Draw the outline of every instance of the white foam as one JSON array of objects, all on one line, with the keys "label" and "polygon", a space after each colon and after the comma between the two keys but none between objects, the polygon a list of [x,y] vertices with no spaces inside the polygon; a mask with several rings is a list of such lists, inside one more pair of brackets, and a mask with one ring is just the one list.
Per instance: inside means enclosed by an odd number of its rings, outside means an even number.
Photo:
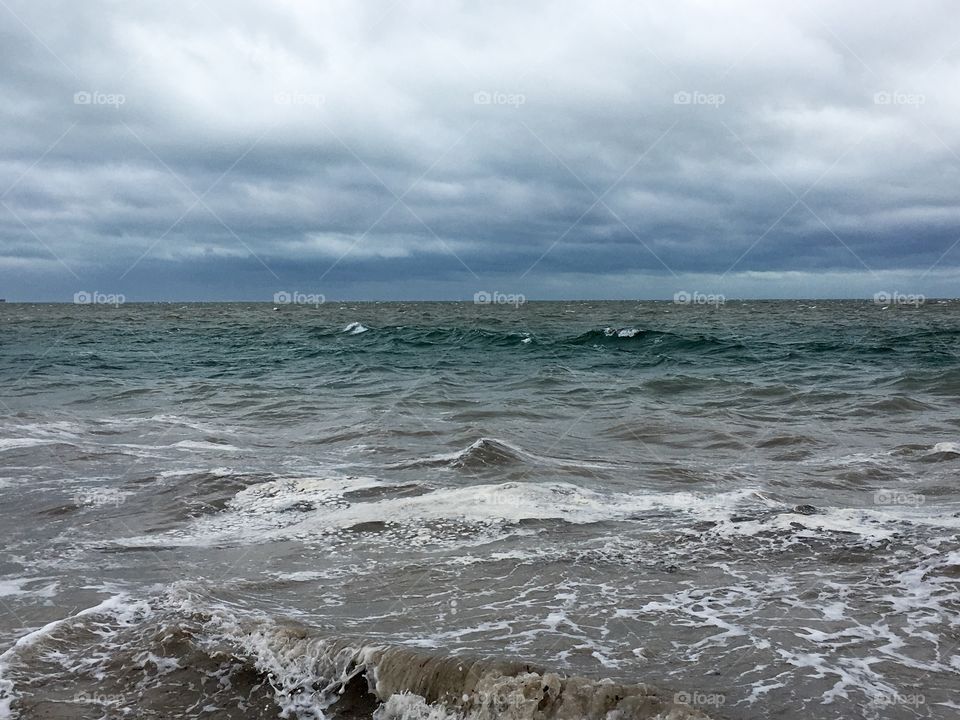
[{"label": "white foam", "polygon": [[147,424],[159,422],[164,424],[182,426],[201,432],[208,433],[213,432],[230,434],[236,432],[229,427],[222,424],[207,423],[199,421],[194,418],[168,413],[162,413],[146,418],[122,418],[110,419],[118,425],[141,424]]},{"label": "white foam", "polygon": [[429,705],[422,696],[408,693],[399,693],[391,696],[373,713],[372,720],[462,720],[462,715],[455,713],[448,713],[441,705]]},{"label": "white foam", "polygon": [[815,514],[805,514],[788,511],[785,505],[768,501],[769,507],[784,510],[773,515],[751,520],[733,522],[727,518],[721,518],[720,524],[711,531],[724,536],[748,536],[768,532],[777,532],[797,538],[816,538],[825,533],[847,533],[871,541],[887,540],[903,530],[904,523],[951,530],[960,529],[960,518],[955,515],[960,506],[955,503],[929,507],[922,505],[889,505],[870,508],[843,508],[833,507],[819,508]]},{"label": "white foam", "polygon": [[19,432],[25,432],[30,435],[45,437],[52,437],[59,438],[64,436],[73,437],[78,433],[83,431],[83,427],[79,423],[68,421],[48,421],[48,422],[5,424],[5,426]]},{"label": "white foam", "polygon": [[892,459],[892,451],[881,451],[870,453],[858,452],[844,455],[809,458],[800,461],[801,464],[808,465],[817,465],[824,463],[834,466],[840,467],[870,465],[868,464],[888,465],[896,462]]},{"label": "white foam", "polygon": [[188,477],[192,475],[205,474],[226,477],[238,475],[238,471],[228,467],[219,467],[210,469],[205,467],[190,468],[175,470],[163,470],[158,473],[158,477],[162,479],[167,479],[184,477]]},{"label": "white foam", "polygon": [[173,447],[186,450],[212,450],[228,452],[239,452],[241,449],[228,444],[223,444],[206,441],[199,441],[185,440],[174,443]]},{"label": "white foam", "polygon": [[40,438],[0,438],[0,452],[8,450],[32,447],[43,445],[56,444],[56,440]]},{"label": "white foam", "polygon": [[296,572],[274,574],[273,577],[280,581],[299,582],[306,582],[326,578],[328,574],[314,571],[298,571]]},{"label": "white foam", "polygon": [[350,502],[343,496],[346,491],[390,486],[368,478],[333,478],[329,479],[285,479],[254,485],[238,492],[223,512],[195,520],[193,526],[164,534],[127,539],[126,543],[203,545],[226,541],[262,542],[281,537],[308,537],[334,533],[365,523],[386,523],[415,529],[409,541],[421,544],[432,541],[445,523],[464,524],[488,529],[514,525],[524,519],[558,520],[578,524],[624,519],[636,513],[665,508],[713,519],[728,518],[731,509],[756,496],[752,491],[744,490],[707,496],[684,492],[635,494],[598,492],[566,483],[510,483],[439,489],[417,496],[391,497],[362,502]]},{"label": "white foam", "polygon": [[960,443],[954,442],[941,442],[934,445],[932,449],[932,453],[947,453],[960,454]]},{"label": "white foam", "polygon": [[603,332],[606,336],[610,337],[631,338],[636,336],[640,331],[638,328],[628,328],[618,329],[611,327],[606,327]]},{"label": "white foam", "polygon": [[344,333],[352,334],[354,335],[363,333],[370,330],[359,322],[350,322],[343,330]]},{"label": "white foam", "polygon": [[23,586],[33,583],[51,579],[49,578],[42,578],[19,577],[15,578],[0,579],[0,597],[19,596],[29,596],[41,598],[50,598],[55,596],[57,588],[59,584],[55,581],[37,589],[31,590],[25,590]]},{"label": "white foam", "polygon": [[786,512],[762,519],[737,522],[725,521],[713,531],[724,536],[747,536],[770,532],[789,533],[796,537],[817,538],[828,532],[834,532],[855,534],[865,539],[876,541],[891,538],[898,530],[889,521],[896,519],[891,514],[863,510],[855,508],[828,508],[815,515],[809,515]]},{"label": "white foam", "polygon": [[128,625],[138,621],[151,612],[149,604],[145,601],[132,601],[128,595],[122,593],[104,600],[97,605],[79,612],[74,615],[53,621],[17,639],[13,645],[0,655],[0,720],[13,720],[12,704],[17,696],[14,683],[9,677],[11,665],[15,660],[18,653],[37,644],[54,633],[58,628],[78,618],[96,614],[112,614],[118,623]]}]

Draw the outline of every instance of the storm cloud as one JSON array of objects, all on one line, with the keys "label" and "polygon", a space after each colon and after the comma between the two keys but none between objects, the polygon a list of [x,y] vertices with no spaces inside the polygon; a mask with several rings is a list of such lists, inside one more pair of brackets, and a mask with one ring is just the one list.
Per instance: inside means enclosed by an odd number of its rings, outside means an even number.
[{"label": "storm cloud", "polygon": [[2,0],[0,7],[2,122],[0,129],[0,295],[12,300],[68,300],[79,290],[125,293],[129,299],[269,299],[279,290],[325,293],[330,298],[465,298],[483,289],[525,293],[529,297],[666,297],[680,287],[743,296],[857,296],[884,290],[958,296],[960,221],[960,18],[951,2],[663,3],[189,2],[45,2]]}]

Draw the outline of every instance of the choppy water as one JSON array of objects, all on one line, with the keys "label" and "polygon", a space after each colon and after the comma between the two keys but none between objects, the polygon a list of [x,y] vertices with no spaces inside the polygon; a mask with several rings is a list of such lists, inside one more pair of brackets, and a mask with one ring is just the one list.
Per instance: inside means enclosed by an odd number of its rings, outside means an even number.
[{"label": "choppy water", "polygon": [[[960,718],[960,415],[960,302],[889,308],[858,302],[745,302],[712,307],[620,303],[532,303],[518,308],[459,304],[196,305],[60,306],[0,305],[0,534],[0,717],[152,718],[387,717],[547,717],[588,713],[547,703],[548,685],[568,676],[563,696],[614,695],[597,713],[619,706],[623,717],[667,716],[675,699],[716,718]],[[465,686],[462,658],[487,658]]]}]

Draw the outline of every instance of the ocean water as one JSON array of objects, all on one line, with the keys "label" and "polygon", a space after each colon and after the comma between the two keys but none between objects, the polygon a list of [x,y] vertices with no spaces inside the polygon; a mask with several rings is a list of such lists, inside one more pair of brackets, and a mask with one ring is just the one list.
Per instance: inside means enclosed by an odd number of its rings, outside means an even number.
[{"label": "ocean water", "polygon": [[564,302],[503,306],[448,303],[258,304],[0,305],[0,718],[414,718],[685,717],[798,719],[960,717],[960,302],[932,301],[916,306],[820,302],[730,302],[718,307],[649,302]]}]

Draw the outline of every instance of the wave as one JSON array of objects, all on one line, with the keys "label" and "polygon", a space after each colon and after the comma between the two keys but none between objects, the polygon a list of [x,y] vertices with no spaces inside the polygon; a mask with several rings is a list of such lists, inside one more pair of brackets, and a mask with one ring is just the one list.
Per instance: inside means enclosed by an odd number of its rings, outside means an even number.
[{"label": "wave", "polygon": [[153,598],[139,600],[123,593],[70,617],[49,624],[21,638],[0,657],[0,718],[74,718],[120,717],[135,713],[145,716],[188,717],[199,708],[220,712],[216,717],[273,718],[278,716],[306,720],[373,717],[377,720],[561,720],[642,720],[647,719],[702,720],[708,717],[651,686],[560,674],[516,659],[461,657],[360,639],[322,635],[310,626],[251,613],[208,600],[180,583]]},{"label": "wave", "polygon": [[533,343],[533,337],[530,332],[519,330],[500,330],[466,326],[420,327],[397,326],[385,329],[387,338],[393,342],[418,348],[429,348],[438,346],[454,345],[460,347],[468,346],[482,348],[497,347],[512,348]]},{"label": "wave", "polygon": [[598,470],[614,468],[614,464],[594,461],[587,462],[576,460],[542,456],[525,450],[517,446],[502,440],[484,437],[477,440],[461,450],[391,464],[386,467],[397,469],[437,467],[445,467],[463,469],[493,468],[519,464],[577,470]]},{"label": "wave", "polygon": [[[901,492],[890,502],[883,486],[864,490],[861,507],[825,507],[812,515],[796,510],[793,504],[750,487],[710,493],[593,490],[573,483],[518,481],[442,488],[419,482],[393,483],[372,477],[346,476],[342,477],[282,477],[244,485],[229,498],[229,482],[202,499],[210,502],[186,515],[178,508],[179,521],[171,527],[172,518],[165,514],[155,532],[112,540],[108,547],[137,548],[259,544],[292,539],[343,540],[354,546],[422,550],[440,547],[469,547],[483,545],[538,527],[608,523],[641,523],[653,515],[660,530],[687,531],[700,525],[711,534],[746,536],[774,532],[803,537],[826,536],[844,533],[870,540],[888,539],[914,525],[948,528],[960,527],[960,518],[935,512],[919,503],[900,503]],[[527,456],[514,446],[479,441],[463,451],[426,459],[450,468],[482,462],[542,462],[562,469],[566,460]],[[921,457],[924,462],[950,461],[959,456],[954,445],[943,445]],[[183,502],[192,507],[202,498],[184,497]]]},{"label": "wave", "polygon": [[[467,326],[415,326],[396,325],[377,328],[377,348],[393,346],[417,349],[429,349],[437,346],[481,349],[531,347],[560,348],[608,346],[627,348],[651,347],[662,351],[699,353],[703,352],[744,351],[747,347],[735,337],[725,338],[704,333],[681,333],[629,326],[594,329],[577,335],[564,334],[560,328],[552,332],[534,332],[527,328],[513,327],[507,328]],[[315,336],[325,340],[333,340],[339,335],[357,335],[371,330],[356,320],[337,330],[329,328],[316,329]]]},{"label": "wave", "polygon": [[[625,348],[654,348],[659,352],[680,352],[703,353],[730,352],[742,353],[748,348],[736,338],[722,338],[704,333],[682,334],[666,331],[628,327],[621,328],[607,327],[602,329],[588,331],[565,341],[569,344],[584,346],[609,346]],[[749,353],[743,359],[750,359]]]},{"label": "wave", "polygon": [[934,445],[920,460],[927,463],[952,461],[960,458],[960,443],[954,442],[941,442]]},{"label": "wave", "polygon": [[342,332],[353,335],[361,334],[370,330],[359,322],[354,321],[350,323],[344,327]]},{"label": "wave", "polygon": [[569,339],[572,344],[585,344],[600,343],[606,341],[628,339],[637,341],[642,340],[659,340],[670,334],[652,330],[642,330],[635,328],[625,328],[619,329],[611,327],[607,327],[599,330],[591,330]]},{"label": "wave", "polygon": [[457,487],[397,486],[372,478],[348,477],[344,478],[284,478],[254,485],[237,492],[220,512],[191,519],[187,525],[165,532],[115,540],[124,547],[204,546],[237,543],[261,543],[288,538],[328,537],[350,533],[352,542],[369,542],[413,548],[437,545],[473,545],[486,543],[513,533],[522,524],[536,521],[578,524],[625,521],[647,512],[675,514],[678,520],[691,517],[720,521],[727,518],[741,505],[757,499],[752,489],[706,495],[689,492],[665,493],[599,492],[568,483],[514,482]]},{"label": "wave", "polygon": [[400,469],[411,468],[439,467],[462,468],[466,469],[490,466],[501,466],[521,463],[531,456],[519,448],[508,443],[494,439],[480,438],[465,448],[454,452],[433,455],[428,457],[395,463],[387,467]]},{"label": "wave", "polygon": [[960,393],[960,368],[952,367],[941,371],[907,370],[894,376],[889,382],[890,386],[912,393],[921,392],[937,395],[953,397]]}]

